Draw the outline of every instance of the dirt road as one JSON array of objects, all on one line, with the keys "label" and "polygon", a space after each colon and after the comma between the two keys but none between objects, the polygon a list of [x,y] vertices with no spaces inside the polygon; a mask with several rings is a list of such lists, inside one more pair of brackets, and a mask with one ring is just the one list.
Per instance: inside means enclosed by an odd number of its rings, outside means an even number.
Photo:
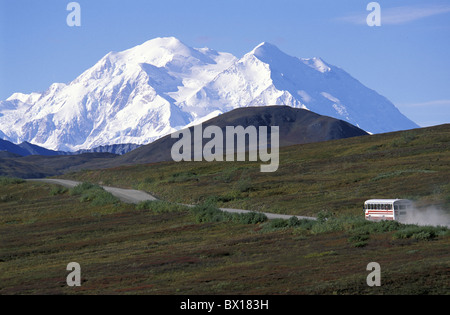
[{"label": "dirt road", "polygon": [[[122,201],[128,203],[137,203],[148,200],[159,200],[151,195],[145,192],[137,190],[131,189],[125,189],[107,186],[102,186],[105,190],[109,192],[118,198]],[[28,179],[28,181],[45,182],[45,183],[61,185],[68,188],[72,188],[80,184],[81,182],[71,180],[59,179]],[[294,215],[289,215],[269,213],[263,212],[267,217],[269,219],[288,219]],[[244,213],[253,212],[250,210],[238,209],[226,208],[221,208],[219,209],[226,212],[235,213]],[[303,219],[316,220],[316,217],[296,216],[299,219]]]}]

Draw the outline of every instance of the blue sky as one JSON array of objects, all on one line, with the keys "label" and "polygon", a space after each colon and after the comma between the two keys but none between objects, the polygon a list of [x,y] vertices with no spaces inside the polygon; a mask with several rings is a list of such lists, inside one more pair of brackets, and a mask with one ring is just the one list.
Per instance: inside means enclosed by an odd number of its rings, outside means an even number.
[{"label": "blue sky", "polygon": [[135,0],[78,0],[81,7],[81,27],[70,27],[66,24],[68,0],[0,0],[0,99],[5,99],[15,92],[43,91],[53,82],[69,82],[95,63],[108,52],[127,49],[153,38],[163,36],[175,36],[186,44],[193,47],[208,47],[216,50],[229,52],[239,57],[248,52],[261,42],[266,41],[276,45],[285,52],[296,57],[321,57],[327,62],[342,68],[364,84],[390,99],[403,113],[422,126],[450,123],[450,2],[446,0],[387,0],[377,1],[381,7],[381,27],[369,27],[365,22],[369,0],[276,0],[188,0],[167,0],[163,1]]}]

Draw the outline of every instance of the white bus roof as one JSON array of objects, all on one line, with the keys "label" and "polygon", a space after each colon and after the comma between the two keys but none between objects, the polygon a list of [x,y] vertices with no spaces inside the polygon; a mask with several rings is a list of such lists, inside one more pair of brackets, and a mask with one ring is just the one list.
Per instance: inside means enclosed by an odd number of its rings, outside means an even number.
[{"label": "white bus roof", "polygon": [[410,200],[406,199],[368,199],[370,200],[366,200],[365,203],[387,203],[402,202],[411,202]]}]

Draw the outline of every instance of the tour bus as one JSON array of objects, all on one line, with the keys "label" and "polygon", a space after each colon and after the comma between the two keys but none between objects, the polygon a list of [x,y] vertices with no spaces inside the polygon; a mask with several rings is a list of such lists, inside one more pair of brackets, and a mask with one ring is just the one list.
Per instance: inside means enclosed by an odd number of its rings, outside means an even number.
[{"label": "tour bus", "polygon": [[391,220],[402,221],[402,219],[406,218],[407,212],[412,210],[413,205],[411,201],[406,199],[371,199],[364,202],[365,219],[374,221],[383,220]]}]

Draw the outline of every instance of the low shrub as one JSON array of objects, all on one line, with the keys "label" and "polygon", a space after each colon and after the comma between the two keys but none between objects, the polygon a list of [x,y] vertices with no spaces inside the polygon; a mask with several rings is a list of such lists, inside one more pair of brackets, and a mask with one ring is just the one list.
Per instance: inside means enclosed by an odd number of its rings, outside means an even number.
[{"label": "low shrub", "polygon": [[273,219],[269,221],[264,225],[264,230],[269,231],[287,228],[289,226],[288,221],[289,220],[281,219]]},{"label": "low shrub", "polygon": [[327,210],[321,210],[317,215],[317,220],[320,222],[324,222],[328,220],[329,218],[333,217],[333,213]]},{"label": "low shrub", "polygon": [[311,233],[316,234],[326,233],[328,232],[341,231],[345,230],[344,225],[345,227],[344,222],[346,221],[336,218],[330,218],[325,221],[319,220],[311,227]]},{"label": "low shrub", "polygon": [[264,222],[268,220],[267,216],[265,214],[258,212],[247,212],[249,213],[232,214],[233,220],[238,222],[242,224],[256,224]]},{"label": "low shrub", "polygon": [[300,219],[295,226],[296,229],[305,231],[309,231],[312,229],[313,225],[317,224],[317,221],[313,220],[305,219]]},{"label": "low shrub", "polygon": [[70,194],[74,196],[83,194],[83,193],[92,189],[104,189],[98,185],[95,185],[91,183],[85,182],[82,183],[76,186],[70,190]]},{"label": "low shrub", "polygon": [[204,204],[196,205],[197,206],[191,208],[191,212],[195,215],[196,220],[198,223],[209,222],[213,222],[228,221],[230,218],[222,211],[210,203],[202,203]]},{"label": "low shrub", "polygon": [[26,181],[20,178],[14,178],[10,177],[0,176],[0,185],[7,185],[16,184],[20,184],[25,182]]},{"label": "low shrub", "polygon": [[190,208],[191,212],[195,215],[196,222],[200,223],[207,222],[216,222],[231,221],[236,222],[242,224],[256,224],[267,221],[267,217],[262,213],[257,212],[239,213],[233,213],[225,212],[216,207],[213,202],[206,202],[197,206]]},{"label": "low shrub", "polygon": [[367,241],[369,239],[369,235],[367,234],[356,234],[351,236],[350,236],[348,240],[350,242],[356,242]]},{"label": "low shrub", "polygon": [[60,186],[55,186],[53,187],[52,187],[50,191],[50,195],[54,196],[57,195],[63,194],[67,192],[68,190],[67,188]]},{"label": "low shrub", "polygon": [[111,204],[119,204],[120,200],[116,197],[110,193],[104,190],[102,190],[97,193],[88,199],[92,201],[92,205],[97,206],[101,206]]},{"label": "low shrub", "polygon": [[440,235],[444,235],[444,234],[448,233],[448,229],[444,227],[423,226],[407,225],[405,228],[398,230],[393,236],[394,239],[407,239],[409,238],[419,240],[431,240]]},{"label": "low shrub", "polygon": [[101,206],[109,204],[117,204],[121,201],[110,193],[104,190],[101,186],[86,182],[84,182],[70,189],[70,194],[74,196],[80,196],[80,202],[91,202],[95,206]]},{"label": "low shrub", "polygon": [[[298,223],[293,218],[291,225],[295,227],[295,233],[300,234],[305,233],[318,234],[339,231],[344,231],[350,234],[348,240],[354,247],[364,247],[372,234],[391,232],[395,232],[392,237],[395,239],[404,239],[409,238],[419,240],[431,240],[438,236],[449,233],[449,228],[440,226],[439,227],[410,225],[403,224],[397,221],[381,221],[377,222],[365,220],[364,218],[352,216],[342,217],[334,217],[328,213],[322,212],[323,216],[314,221],[310,220],[298,220]],[[268,229],[284,228],[289,226],[287,220],[274,222],[268,224]]]},{"label": "low shrub", "polygon": [[137,204],[136,209],[141,210],[151,210],[152,212],[159,213],[166,213],[173,212],[184,211],[188,209],[188,207],[180,204],[172,203],[166,201],[156,200],[146,200],[148,201],[144,201]]}]

